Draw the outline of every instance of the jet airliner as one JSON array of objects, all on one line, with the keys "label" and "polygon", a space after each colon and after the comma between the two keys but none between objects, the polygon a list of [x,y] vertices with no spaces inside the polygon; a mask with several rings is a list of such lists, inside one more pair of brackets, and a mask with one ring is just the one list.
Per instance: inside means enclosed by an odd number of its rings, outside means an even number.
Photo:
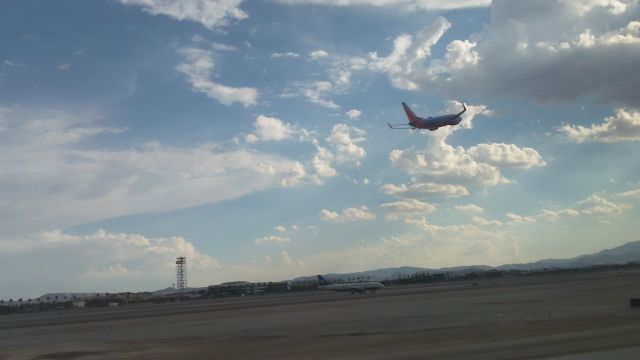
[{"label": "jet airliner", "polygon": [[385,286],[379,282],[361,282],[347,283],[329,284],[327,280],[321,275],[317,275],[318,280],[319,284],[318,289],[332,291],[350,291],[352,294],[356,292],[365,293],[368,289],[371,293],[375,293],[377,289],[383,288]]},{"label": "jet airliner", "polygon": [[408,124],[388,124],[391,129],[409,129],[413,130],[418,129],[427,129],[431,131],[434,131],[441,127],[451,125],[458,125],[462,119],[461,115],[467,110],[465,104],[462,102],[463,110],[456,114],[450,114],[425,118],[416,116],[406,103],[402,102],[403,107],[409,121]]}]

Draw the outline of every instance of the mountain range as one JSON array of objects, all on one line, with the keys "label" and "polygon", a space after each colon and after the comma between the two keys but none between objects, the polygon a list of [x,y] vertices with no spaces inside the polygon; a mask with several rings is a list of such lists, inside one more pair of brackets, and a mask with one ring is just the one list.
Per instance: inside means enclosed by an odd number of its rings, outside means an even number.
[{"label": "mountain range", "polygon": [[[583,255],[566,259],[546,259],[528,263],[514,264],[507,264],[495,267],[483,265],[476,265],[431,269],[433,268],[411,267],[407,266],[391,268],[385,268],[367,271],[341,274],[332,273],[324,275],[328,280],[358,281],[365,280],[375,281],[392,280],[422,272],[435,273],[448,272],[453,275],[462,275],[476,271],[484,271],[492,269],[503,270],[541,270],[545,268],[550,269],[561,269],[587,267],[596,265],[619,264],[623,264],[631,262],[640,262],[640,241],[633,241],[614,248],[603,250],[593,254]],[[308,281],[315,280],[315,276],[304,276],[294,279],[294,281]]]}]

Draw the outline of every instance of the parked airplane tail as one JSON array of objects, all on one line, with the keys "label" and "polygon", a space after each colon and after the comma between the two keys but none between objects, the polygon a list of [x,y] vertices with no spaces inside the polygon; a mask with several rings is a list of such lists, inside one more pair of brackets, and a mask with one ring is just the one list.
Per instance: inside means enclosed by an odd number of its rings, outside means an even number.
[{"label": "parked airplane tail", "polygon": [[327,280],[321,275],[317,275],[318,281],[320,285],[327,285],[329,284]]},{"label": "parked airplane tail", "polygon": [[417,121],[417,117],[413,112],[408,106],[406,103],[402,102],[403,107],[405,111],[410,124],[412,124],[416,122]]}]

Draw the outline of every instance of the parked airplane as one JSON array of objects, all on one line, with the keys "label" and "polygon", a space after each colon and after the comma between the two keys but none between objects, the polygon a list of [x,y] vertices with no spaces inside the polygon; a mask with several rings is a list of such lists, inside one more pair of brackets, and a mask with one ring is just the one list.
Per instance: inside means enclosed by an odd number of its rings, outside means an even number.
[{"label": "parked airplane", "polygon": [[437,130],[438,128],[449,125],[458,125],[462,119],[461,115],[467,110],[465,105],[462,102],[463,110],[456,114],[450,114],[425,118],[418,117],[413,112],[404,102],[401,103],[409,120],[408,124],[388,124],[391,129],[409,129],[413,130],[418,129],[427,129],[431,131]]},{"label": "parked airplane", "polygon": [[368,289],[372,293],[376,293],[376,290],[384,287],[384,285],[379,282],[361,282],[347,283],[329,284],[327,280],[321,275],[317,275],[318,280],[319,284],[318,289],[326,290],[331,291],[350,291],[352,294],[357,292],[365,294]]}]

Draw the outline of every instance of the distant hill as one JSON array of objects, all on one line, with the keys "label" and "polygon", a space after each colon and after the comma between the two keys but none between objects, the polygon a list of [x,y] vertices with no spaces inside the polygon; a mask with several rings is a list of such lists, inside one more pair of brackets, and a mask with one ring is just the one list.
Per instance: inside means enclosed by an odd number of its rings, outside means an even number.
[{"label": "distant hill", "polygon": [[[341,274],[332,273],[324,275],[329,281],[339,279],[344,281],[357,280],[365,280],[373,281],[392,280],[400,278],[420,272],[427,272],[431,273],[448,272],[452,275],[460,276],[476,271],[484,271],[492,269],[509,270],[507,269],[524,270],[534,270],[548,268],[571,268],[586,267],[594,265],[617,264],[622,264],[635,261],[640,263],[640,241],[635,241],[610,249],[606,249],[594,254],[584,255],[567,259],[546,259],[530,263],[516,264],[507,264],[496,267],[481,265],[464,266],[443,268],[435,269],[409,266],[392,268],[385,268],[367,271]],[[316,279],[315,275],[311,276],[298,277],[293,281],[312,281]]]},{"label": "distant hill", "polygon": [[610,249],[606,249],[594,254],[586,255],[582,255],[577,257],[566,259],[546,259],[535,262],[522,264],[508,264],[497,267],[499,269],[533,270],[545,268],[573,268],[590,266],[594,265],[615,264],[622,264],[635,261],[640,261],[640,241],[635,241]]},{"label": "distant hill", "polygon": [[[357,281],[362,280],[367,281],[374,281],[393,280],[412,275],[421,272],[437,273],[442,272],[448,272],[455,275],[462,275],[476,271],[485,271],[493,268],[492,267],[483,265],[474,265],[470,266],[465,266],[445,268],[436,269],[416,267],[408,267],[410,266],[391,268],[385,268],[361,272],[357,272],[341,274],[331,273],[322,275],[330,281],[339,279],[345,281]],[[312,281],[316,280],[316,275],[295,278],[294,281]]]}]

